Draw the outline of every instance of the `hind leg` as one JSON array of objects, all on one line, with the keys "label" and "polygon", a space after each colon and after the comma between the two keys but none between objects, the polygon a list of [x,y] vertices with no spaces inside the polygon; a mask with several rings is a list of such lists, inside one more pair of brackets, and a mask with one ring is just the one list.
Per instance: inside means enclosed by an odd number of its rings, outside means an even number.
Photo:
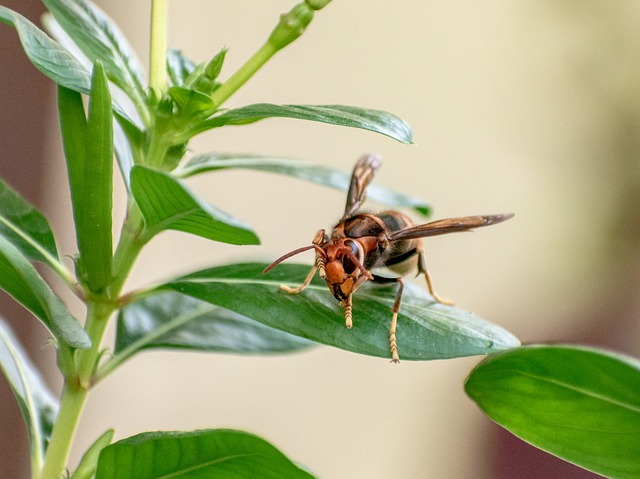
[{"label": "hind leg", "polygon": [[422,248],[417,249],[418,259],[418,268],[419,272],[424,274],[429,292],[434,298],[438,302],[442,304],[448,305],[452,305],[454,304],[451,300],[445,299],[441,297],[435,292],[432,279],[430,274],[426,266],[424,251]]}]

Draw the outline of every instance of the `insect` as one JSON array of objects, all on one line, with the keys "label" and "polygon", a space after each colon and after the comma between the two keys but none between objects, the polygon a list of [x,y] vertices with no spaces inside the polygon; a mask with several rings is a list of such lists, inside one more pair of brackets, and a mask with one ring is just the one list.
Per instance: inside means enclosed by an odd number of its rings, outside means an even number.
[{"label": "insect", "polygon": [[323,228],[318,231],[310,244],[287,253],[276,260],[262,272],[267,272],[288,258],[311,249],[315,250],[315,262],[305,280],[296,288],[280,285],[281,289],[291,294],[298,294],[308,286],[317,271],[320,277],[325,280],[330,291],[344,308],[346,327],[351,328],[353,324],[352,296],[367,280],[376,283],[398,282],[398,290],[393,305],[389,339],[392,362],[400,362],[396,335],[397,319],[400,308],[404,286],[402,277],[414,271],[424,275],[429,292],[437,302],[452,305],[450,301],[441,298],[434,290],[432,279],[426,267],[421,238],[469,230],[502,222],[511,218],[513,214],[470,216],[439,220],[415,226],[405,214],[391,210],[375,214],[358,212],[366,196],[366,190],[381,166],[381,158],[376,155],[364,155],[356,162],[351,178],[344,214],[328,236]]}]

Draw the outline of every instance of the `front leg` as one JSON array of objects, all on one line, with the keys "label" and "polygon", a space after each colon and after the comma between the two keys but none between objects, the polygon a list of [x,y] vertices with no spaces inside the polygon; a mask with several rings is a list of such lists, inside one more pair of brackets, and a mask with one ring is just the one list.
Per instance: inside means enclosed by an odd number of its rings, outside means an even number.
[{"label": "front leg", "polygon": [[314,265],[301,285],[295,288],[292,288],[286,285],[282,284],[278,287],[282,290],[290,294],[298,294],[308,286],[313,278],[315,273],[318,268]]}]

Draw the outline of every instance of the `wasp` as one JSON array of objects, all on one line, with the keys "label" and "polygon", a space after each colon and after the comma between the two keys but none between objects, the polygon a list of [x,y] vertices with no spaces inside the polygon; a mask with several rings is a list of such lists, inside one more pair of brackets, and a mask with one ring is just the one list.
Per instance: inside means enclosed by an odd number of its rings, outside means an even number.
[{"label": "wasp", "polygon": [[318,231],[310,244],[287,253],[276,260],[262,272],[267,272],[288,258],[311,249],[315,250],[315,262],[305,280],[296,289],[282,284],[279,288],[290,294],[298,294],[308,286],[317,271],[320,277],[325,280],[330,291],[344,308],[346,327],[353,327],[352,295],[367,281],[378,283],[397,282],[398,288],[393,306],[389,340],[392,363],[400,362],[396,335],[397,319],[400,308],[404,286],[403,277],[412,272],[424,275],[429,292],[437,302],[448,305],[453,303],[440,297],[435,291],[430,273],[427,269],[421,238],[469,230],[502,222],[511,218],[514,214],[472,216],[444,219],[415,226],[410,219],[401,212],[390,210],[374,214],[359,211],[366,197],[366,190],[383,162],[378,155],[363,155],[356,163],[351,178],[344,214],[328,236],[323,228]]}]

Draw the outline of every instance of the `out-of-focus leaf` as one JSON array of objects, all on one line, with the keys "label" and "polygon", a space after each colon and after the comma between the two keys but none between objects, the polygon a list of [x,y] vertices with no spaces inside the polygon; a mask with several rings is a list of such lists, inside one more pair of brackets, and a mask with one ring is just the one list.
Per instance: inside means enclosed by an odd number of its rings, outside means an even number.
[{"label": "out-of-focus leaf", "polygon": [[167,52],[167,71],[173,85],[176,86],[184,86],[187,78],[196,69],[197,65],[183,54],[180,50],[174,49],[169,49]]},{"label": "out-of-focus leaf", "polygon": [[486,359],[473,370],[465,384],[466,392],[490,418],[531,444],[575,464],[608,477],[629,479],[640,477],[640,361],[614,353],[587,347],[557,345],[524,347],[500,353]]},{"label": "out-of-focus leaf", "polygon": [[190,136],[214,128],[229,125],[244,125],[267,118],[279,117],[313,121],[368,130],[379,133],[408,144],[413,142],[413,134],[411,128],[405,121],[390,113],[382,111],[342,105],[279,105],[263,103],[250,105],[227,111],[202,122],[190,131]]},{"label": "out-of-focus leaf", "polygon": [[70,312],[60,298],[55,294],[30,263],[15,246],[0,234],[0,287],[35,315],[52,333],[55,338],[75,348],[87,348],[91,345],[87,334]]},{"label": "out-of-focus leaf", "polygon": [[311,342],[269,327],[240,315],[200,300],[171,291],[167,291],[127,305],[119,312],[114,359],[124,355],[130,356],[142,349],[153,348],[176,348],[214,352],[230,352],[248,354],[280,353],[298,350],[312,346]]},{"label": "out-of-focus leaf", "polygon": [[21,42],[26,54],[35,67],[56,83],[73,90],[88,93],[90,89],[90,75],[86,68],[72,55],[58,43],[48,36],[27,19],[5,7],[0,6],[0,21],[16,28]]},{"label": "out-of-focus leaf", "polygon": [[0,366],[16,399],[26,425],[30,444],[30,450],[32,467],[39,468],[41,465],[58,409],[58,404],[43,382],[38,372],[24,352],[4,321],[0,318]]},{"label": "out-of-focus leaf", "polygon": [[125,91],[129,96],[143,98],[145,94],[143,83],[143,67],[125,37],[114,22],[102,11],[92,3],[84,0],[42,0],[57,22],[75,43],[92,64],[98,59],[104,65],[108,78]]},{"label": "out-of-focus leaf", "polygon": [[205,203],[198,198],[184,185],[178,180],[169,174],[138,165],[131,170],[131,184],[132,192],[145,221],[146,234],[150,237],[164,230],[171,229],[197,235],[215,241],[233,244],[258,244],[259,240],[255,234],[250,228],[231,216]]},{"label": "out-of-focus leaf", "polygon": [[0,233],[12,242],[21,252],[28,259],[47,263],[48,261],[43,252],[58,260],[59,258],[53,234],[45,217],[16,192],[0,179]]},{"label": "out-of-focus leaf", "polygon": [[70,479],[93,479],[95,475],[100,452],[111,443],[114,435],[114,429],[109,429],[96,440],[84,454],[78,467],[71,477]]},{"label": "out-of-focus leaf", "polygon": [[313,479],[312,475],[301,469],[273,446],[261,438],[248,433],[230,430],[204,430],[191,432],[156,432],[144,433],[115,443],[103,449],[99,459],[96,479],[155,479],[164,478],[187,479],[203,479],[207,478],[226,479],[256,478],[265,479]]},{"label": "out-of-focus leaf", "polygon": [[[267,274],[261,274],[267,264],[233,264],[208,269],[179,278],[164,285],[160,289],[168,288],[230,310],[271,327],[324,344],[363,354],[389,358],[389,329],[397,286],[363,285],[353,297],[353,329],[346,330],[343,310],[330,293],[325,283],[317,278],[300,294],[292,295],[279,290],[278,285],[298,286],[309,271],[309,266],[282,264]],[[468,312],[438,303],[421,288],[407,283],[398,320],[397,339],[400,358],[410,360],[427,360],[486,354],[517,346],[519,341],[505,330]]]},{"label": "out-of-focus leaf", "polygon": [[[247,169],[285,175],[301,179],[318,184],[345,191],[349,188],[351,174],[321,165],[288,158],[241,154],[223,154],[209,153],[194,156],[173,172],[177,175],[183,177],[187,177],[206,172],[234,168]],[[431,206],[422,200],[379,186],[374,183],[367,188],[367,197],[371,200],[394,207],[409,207],[427,217],[431,211]]]}]

